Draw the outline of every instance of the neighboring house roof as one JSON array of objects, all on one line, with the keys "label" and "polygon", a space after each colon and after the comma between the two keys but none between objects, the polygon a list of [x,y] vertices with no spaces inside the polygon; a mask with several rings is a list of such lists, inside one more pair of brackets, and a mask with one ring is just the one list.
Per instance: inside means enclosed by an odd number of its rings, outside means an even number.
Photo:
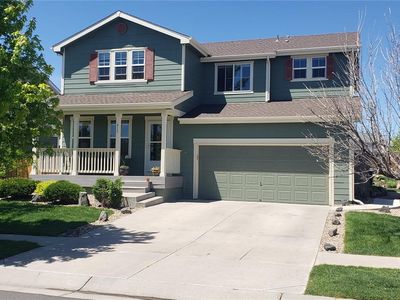
[{"label": "neighboring house roof", "polygon": [[[184,124],[209,123],[277,123],[300,122],[316,122],[321,120],[320,116],[324,115],[329,116],[336,111],[335,106],[343,100],[339,97],[338,99],[298,99],[287,101],[253,102],[241,103],[229,103],[218,105],[203,105],[196,108],[179,119],[180,123]],[[355,97],[347,101],[350,111],[356,115],[359,115],[359,98]]]},{"label": "neighboring house roof", "polygon": [[61,94],[60,89],[50,80],[48,80],[47,83],[51,89],[54,93],[54,94],[59,95]]},{"label": "neighboring house roof", "polygon": [[211,57],[222,57],[252,55],[267,55],[274,56],[281,55],[300,54],[312,51],[330,51],[334,49],[338,51],[343,51],[351,49],[357,49],[359,46],[359,34],[356,32],[349,32],[345,33],[339,33],[314,35],[283,37],[260,39],[231,41],[207,43],[201,43]]},{"label": "neighboring house roof", "polygon": [[178,91],[165,91],[161,92],[142,92],[120,93],[106,94],[108,93],[96,94],[77,94],[63,95],[59,96],[60,103],[58,104],[63,111],[73,110],[73,111],[89,109],[92,110],[106,110],[110,108],[123,110],[129,108],[151,108],[155,109],[166,108],[173,108],[178,104],[188,99],[193,96],[193,91],[188,91],[184,92]]},{"label": "neighboring house roof", "polygon": [[125,13],[121,11],[118,11],[110,15],[93,24],[71,36],[57,43],[52,47],[53,51],[62,54],[62,48],[80,38],[104,25],[118,18],[121,18],[143,26],[162,33],[170,36],[180,40],[181,44],[189,44],[191,45],[204,55],[208,55],[207,54],[199,43],[189,36],[172,30],[150,22],[139,18],[135,16]]}]

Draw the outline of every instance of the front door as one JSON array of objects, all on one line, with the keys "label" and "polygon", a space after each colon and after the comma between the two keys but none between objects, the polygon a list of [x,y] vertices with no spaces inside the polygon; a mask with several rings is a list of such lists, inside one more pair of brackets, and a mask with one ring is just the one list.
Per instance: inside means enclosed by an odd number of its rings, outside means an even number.
[{"label": "front door", "polygon": [[145,154],[144,175],[151,175],[151,167],[160,167],[161,153],[161,137],[162,131],[161,120],[147,120],[146,123],[146,137]]}]

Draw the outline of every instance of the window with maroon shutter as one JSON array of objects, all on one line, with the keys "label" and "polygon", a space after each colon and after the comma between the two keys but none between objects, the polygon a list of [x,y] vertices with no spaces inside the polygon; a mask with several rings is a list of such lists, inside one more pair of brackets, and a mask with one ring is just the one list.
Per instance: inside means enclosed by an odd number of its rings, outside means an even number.
[{"label": "window with maroon shutter", "polygon": [[154,50],[150,49],[151,48],[146,48],[145,53],[145,79],[150,81],[154,80]]},{"label": "window with maroon shutter", "polygon": [[94,82],[96,82],[98,78],[98,53],[96,52],[90,54],[89,67],[89,80],[90,84],[94,84]]},{"label": "window with maroon shutter", "polygon": [[330,53],[327,57],[327,78],[329,79],[333,79],[334,77],[334,58],[332,53]]},{"label": "window with maroon shutter", "polygon": [[290,58],[287,58],[286,65],[286,69],[285,76],[286,80],[292,80],[292,58],[288,57]]}]

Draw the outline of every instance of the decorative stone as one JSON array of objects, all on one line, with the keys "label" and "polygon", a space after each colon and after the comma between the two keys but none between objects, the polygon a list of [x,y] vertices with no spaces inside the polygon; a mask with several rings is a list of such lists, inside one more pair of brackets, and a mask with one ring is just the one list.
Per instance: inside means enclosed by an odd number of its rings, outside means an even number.
[{"label": "decorative stone", "polygon": [[341,223],[336,217],[332,222],[333,225],[340,225]]},{"label": "decorative stone", "polygon": [[388,206],[382,206],[379,210],[379,212],[387,213],[391,213],[390,207]]},{"label": "decorative stone", "polygon": [[336,212],[342,212],[343,211],[343,207],[342,206],[337,208],[336,207]]},{"label": "decorative stone", "polygon": [[106,211],[102,211],[100,214],[99,218],[98,219],[99,221],[104,222],[108,221],[108,215]]},{"label": "decorative stone", "polygon": [[131,214],[132,213],[130,208],[128,207],[124,207],[126,208],[121,209],[121,213],[124,214]]},{"label": "decorative stone", "polygon": [[340,213],[335,213],[335,217],[342,217],[342,214]]},{"label": "decorative stone", "polygon": [[39,202],[43,200],[41,195],[34,194],[31,201],[33,203]]},{"label": "decorative stone", "polygon": [[325,243],[324,246],[325,251],[336,251],[336,246],[333,245],[329,243]]},{"label": "decorative stone", "polygon": [[80,192],[79,195],[78,204],[81,206],[89,206],[89,201],[88,197],[87,192]]},{"label": "decorative stone", "polygon": [[329,230],[328,235],[331,237],[335,236],[339,233],[338,232],[337,228],[333,228],[335,229]]}]

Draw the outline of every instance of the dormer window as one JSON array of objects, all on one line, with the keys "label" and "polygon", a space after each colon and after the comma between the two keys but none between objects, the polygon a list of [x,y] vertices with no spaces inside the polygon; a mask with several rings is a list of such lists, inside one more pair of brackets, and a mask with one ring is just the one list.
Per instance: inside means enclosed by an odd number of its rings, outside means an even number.
[{"label": "dormer window", "polygon": [[109,80],[110,78],[110,53],[108,52],[99,52],[98,57],[98,80]]},{"label": "dormer window", "polygon": [[297,81],[318,80],[323,80],[327,79],[327,56],[312,56],[314,57],[308,56],[310,57],[296,57],[292,59],[293,63],[292,76],[293,80]]},{"label": "dormer window", "polygon": [[127,78],[127,52],[125,51],[118,51],[116,52],[115,53],[115,80],[126,80]]},{"label": "dormer window", "polygon": [[[97,51],[97,57],[98,61],[97,65],[98,71],[97,81],[102,83],[131,82],[139,82],[148,80],[145,73],[146,68],[145,66],[146,54],[145,56],[146,49],[142,48],[130,48],[124,49],[101,50]],[[154,64],[154,61],[149,62]]]}]

